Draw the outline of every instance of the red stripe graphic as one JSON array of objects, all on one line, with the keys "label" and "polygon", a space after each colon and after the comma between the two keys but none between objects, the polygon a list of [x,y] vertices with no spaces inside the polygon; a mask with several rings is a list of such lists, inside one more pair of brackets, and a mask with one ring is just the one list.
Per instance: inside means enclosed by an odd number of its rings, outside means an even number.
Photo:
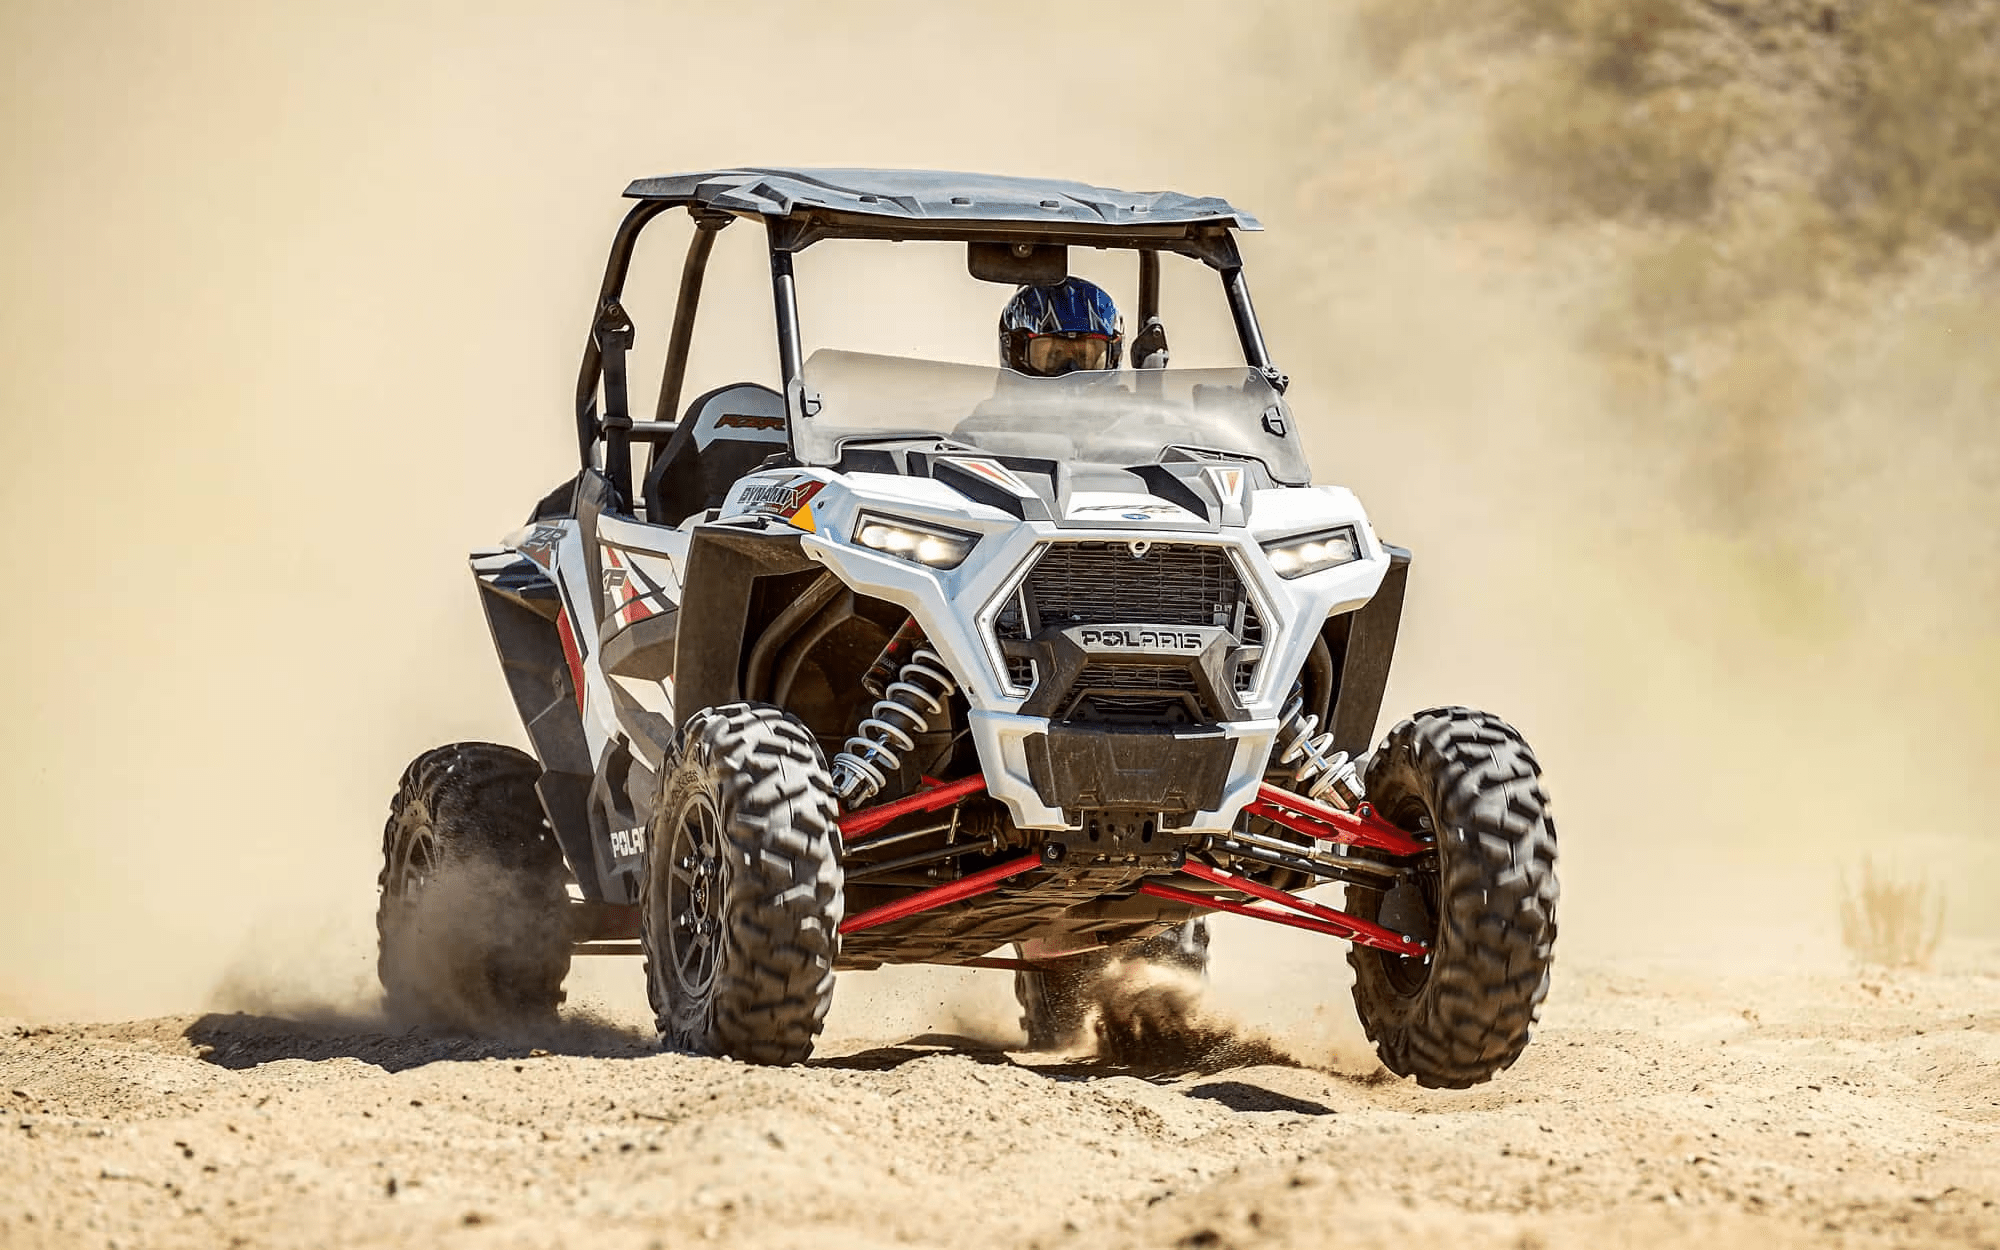
[{"label": "red stripe graphic", "polygon": [[558,611],[557,625],[560,641],[572,678],[574,693],[579,713],[583,714],[585,697],[582,657],[574,633],[569,614],[566,607]]}]

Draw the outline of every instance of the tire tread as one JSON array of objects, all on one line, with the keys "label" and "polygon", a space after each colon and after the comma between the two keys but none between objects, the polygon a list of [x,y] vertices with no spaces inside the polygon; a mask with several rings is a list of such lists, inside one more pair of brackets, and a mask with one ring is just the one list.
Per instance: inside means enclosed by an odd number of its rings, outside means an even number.
[{"label": "tire tread", "polygon": [[[1529,1042],[1548,990],[1557,926],[1556,830],[1540,780],[1540,761],[1515,729],[1499,717],[1462,706],[1424,710],[1393,727],[1370,760],[1366,787],[1371,802],[1388,817],[1413,796],[1430,812],[1439,843],[1439,928],[1428,978],[1414,996],[1399,995],[1385,978],[1384,961],[1395,957],[1358,946],[1348,952],[1355,975],[1354,998],[1364,1029],[1385,1066],[1428,1087],[1463,1088],[1484,1082],[1516,1061]],[[1369,890],[1359,900],[1380,906],[1381,894]]]},{"label": "tire tread", "polygon": [[643,879],[641,906],[648,989],[663,1047],[780,1066],[808,1058],[831,1002],[843,907],[843,881],[837,854],[837,807],[819,746],[806,727],[777,707],[737,703],[703,711],[688,722],[673,766],[666,770],[648,847],[663,845],[665,821],[677,809],[674,786],[714,785],[725,865],[724,925],[712,998],[691,1016],[665,966],[664,934],[654,932],[652,893],[659,887],[650,868]]}]

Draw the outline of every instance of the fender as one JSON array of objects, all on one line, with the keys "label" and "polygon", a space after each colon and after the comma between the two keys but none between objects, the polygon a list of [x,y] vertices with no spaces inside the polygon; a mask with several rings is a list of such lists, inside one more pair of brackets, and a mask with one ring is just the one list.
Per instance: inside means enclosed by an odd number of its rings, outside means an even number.
[{"label": "fender", "polygon": [[686,585],[700,587],[701,609],[681,612],[675,652],[677,731],[697,712],[741,700],[747,640],[760,636],[767,621],[753,620],[753,594],[760,579],[820,571],[820,566],[803,554],[800,531],[788,528],[765,530],[734,524],[707,523],[695,526],[689,548]]},{"label": "fender", "polygon": [[557,624],[562,608],[557,587],[540,566],[515,550],[477,552],[470,558],[495,651],[522,722],[544,771],[536,786],[544,813],[587,898],[602,902],[603,893],[588,808],[593,768]]}]

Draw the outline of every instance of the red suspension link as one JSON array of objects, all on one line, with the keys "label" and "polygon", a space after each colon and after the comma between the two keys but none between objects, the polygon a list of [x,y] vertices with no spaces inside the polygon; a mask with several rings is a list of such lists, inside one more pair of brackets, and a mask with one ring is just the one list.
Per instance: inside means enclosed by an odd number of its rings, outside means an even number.
[{"label": "red suspension link", "polygon": [[1139,892],[1168,901],[1196,907],[1206,911],[1217,911],[1248,916],[1257,919],[1339,938],[1356,940],[1348,929],[1288,912],[1270,910],[1244,903],[1193,892],[1154,881],[1148,881],[1140,886]]},{"label": "red suspension link", "polygon": [[[1428,949],[1424,943],[1376,924],[1234,873],[1191,860],[1183,865],[1182,871],[1197,878],[1251,895],[1255,898],[1301,913],[1357,943],[1403,955],[1421,955]],[[1287,918],[1246,907],[1238,913],[1288,923]]]},{"label": "red suspension link", "polygon": [[1265,783],[1260,786],[1258,796],[1246,809],[1250,814],[1266,818],[1287,828],[1325,842],[1343,843],[1380,850],[1397,855],[1417,855],[1432,849],[1431,845],[1417,840],[1384,819],[1365,802],[1354,812],[1346,812]]},{"label": "red suspension link", "polygon": [[992,891],[1005,879],[1041,866],[1042,860],[1038,855],[1030,855],[989,868],[954,881],[895,900],[846,919],[839,925],[839,933],[846,934],[877,926]]},{"label": "red suspension link", "polygon": [[[1181,870],[1192,876],[1246,894],[1270,906],[1241,903],[1149,881],[1140,887],[1141,893],[1190,906],[1236,914],[1337,937],[1398,955],[1419,956],[1429,952],[1427,944],[1370,922],[1227,871],[1190,860]],[[1387,822],[1364,803],[1356,812],[1343,811],[1265,783],[1246,811],[1323,842],[1345,843],[1405,856],[1419,855],[1433,848]],[[839,927],[842,934],[860,931],[991,892],[1004,880],[1043,865],[1039,856],[1030,855],[918,892],[848,918]],[[843,840],[851,841],[873,832],[906,815],[939,810],[986,790],[984,776],[975,775],[950,782],[935,782],[913,794],[851,813],[838,821]]]},{"label": "red suspension link", "polygon": [[984,791],[987,785],[983,776],[977,774],[952,782],[940,783],[900,799],[864,808],[839,819],[838,823],[843,840],[851,841],[888,824],[904,815],[937,810]]}]

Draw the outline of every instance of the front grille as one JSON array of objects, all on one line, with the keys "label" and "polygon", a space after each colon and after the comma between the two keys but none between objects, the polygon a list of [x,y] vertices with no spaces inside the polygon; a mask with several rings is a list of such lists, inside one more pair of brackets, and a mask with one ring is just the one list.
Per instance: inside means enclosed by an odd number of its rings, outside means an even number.
[{"label": "front grille", "polygon": [[[1262,622],[1254,608],[1246,602],[1243,625],[1238,637],[1244,646],[1259,648],[1259,655],[1264,642]],[[1233,685],[1238,696],[1250,694],[1255,688],[1258,669],[1258,660],[1239,660],[1234,664]]]},{"label": "front grille", "polygon": [[[1187,543],[1153,543],[1138,557],[1127,541],[1081,541],[1044,546],[1032,570],[995,616],[993,633],[1002,644],[1025,642],[1046,630],[1103,624],[1223,627],[1247,647],[1262,647],[1265,630],[1227,547]],[[1083,718],[1094,719],[1092,709],[1108,714],[1117,707],[1120,719],[1165,718],[1169,709],[1197,709],[1191,677],[1156,665],[1091,665],[1072,688],[1081,693],[1093,687],[1136,691],[1132,696],[1104,694],[1071,701]],[[1007,657],[1008,680],[1018,688],[1032,688],[1037,678],[1032,662],[1016,653]],[[1258,662],[1246,659],[1235,664],[1231,682],[1239,695],[1255,688]],[[1120,670],[1118,677],[1098,681],[1091,675]]]},{"label": "front grille", "polygon": [[1189,670],[1136,663],[1103,662],[1085,665],[1075,683],[1077,689],[1125,690],[1182,690],[1192,693],[1197,689],[1193,677]]},{"label": "front grille", "polygon": [[1155,544],[1141,557],[1135,557],[1126,542],[1079,542],[1047,546],[1024,587],[1040,628],[1112,623],[1221,626],[1240,632],[1239,612],[1247,605],[1240,579],[1226,548],[1189,544]]}]

